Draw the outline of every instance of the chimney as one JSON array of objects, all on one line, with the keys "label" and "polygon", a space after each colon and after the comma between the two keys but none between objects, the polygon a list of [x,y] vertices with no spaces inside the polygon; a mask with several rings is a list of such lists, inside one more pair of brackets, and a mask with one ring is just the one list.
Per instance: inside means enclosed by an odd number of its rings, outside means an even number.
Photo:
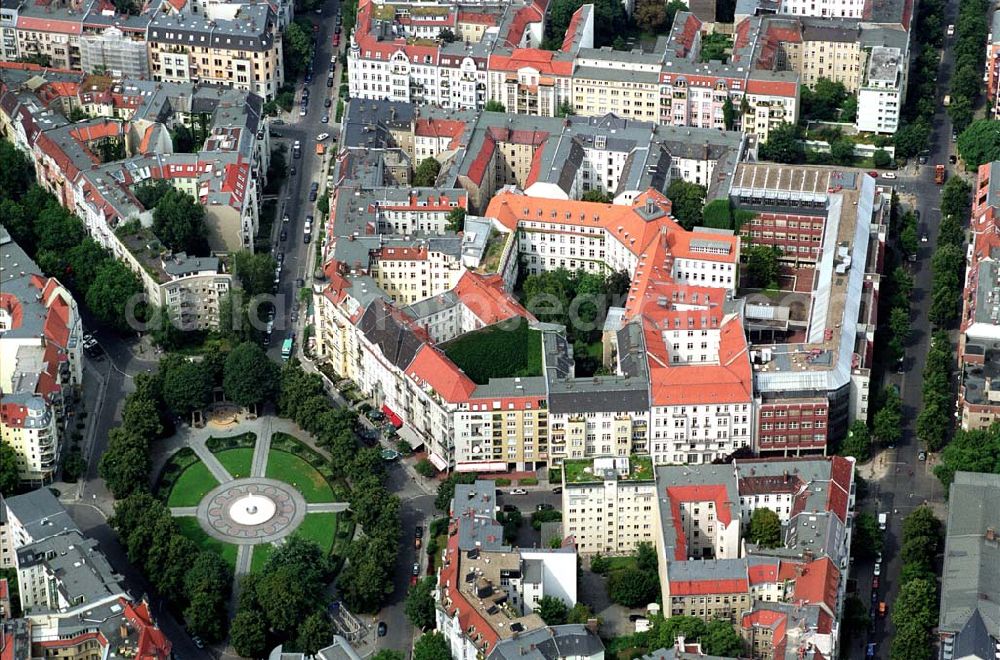
[{"label": "chimney", "polygon": [[597,618],[589,618],[585,624],[585,628],[592,633],[596,635],[597,634],[599,622]]},{"label": "chimney", "polygon": [[119,634],[122,639],[126,639],[128,637],[129,633],[128,627],[126,622],[124,618],[120,624],[119,630]]},{"label": "chimney", "polygon": [[997,536],[995,528],[989,526],[986,530],[985,537],[986,541],[991,542],[997,542]]}]

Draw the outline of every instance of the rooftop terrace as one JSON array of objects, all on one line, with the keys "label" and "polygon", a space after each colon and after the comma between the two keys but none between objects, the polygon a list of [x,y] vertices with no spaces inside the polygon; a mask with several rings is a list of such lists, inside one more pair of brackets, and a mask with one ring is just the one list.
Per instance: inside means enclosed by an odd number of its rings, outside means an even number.
[{"label": "rooftop terrace", "polygon": [[565,460],[562,465],[566,484],[575,484],[603,482],[608,479],[616,479],[620,481],[650,481],[654,479],[652,460],[649,456],[641,455],[634,455],[626,459],[617,458],[606,458],[571,460]]}]

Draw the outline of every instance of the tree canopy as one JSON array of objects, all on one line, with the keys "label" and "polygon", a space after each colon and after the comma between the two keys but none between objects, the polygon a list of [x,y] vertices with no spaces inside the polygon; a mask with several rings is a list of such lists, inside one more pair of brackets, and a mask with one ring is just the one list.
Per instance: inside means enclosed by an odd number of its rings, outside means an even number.
[{"label": "tree canopy", "polygon": [[153,211],[153,232],[162,243],[173,251],[184,251],[190,255],[203,256],[208,255],[207,230],[205,223],[205,207],[189,194],[172,187],[161,196]]},{"label": "tree canopy", "polygon": [[702,213],[707,192],[705,187],[697,184],[687,182],[682,179],[678,178],[670,183],[666,194],[672,205],[672,214],[684,228],[689,230],[702,224]]},{"label": "tree canopy", "polygon": [[422,635],[413,646],[413,660],[451,660],[451,652],[447,641],[441,633],[437,632],[430,632]]},{"label": "tree canopy", "polygon": [[435,627],[435,606],[433,598],[433,593],[435,586],[434,577],[428,576],[420,580],[410,590],[407,595],[404,608],[405,615],[412,625],[421,630],[425,630]]},{"label": "tree canopy", "polygon": [[539,599],[537,606],[535,610],[546,624],[550,626],[562,625],[567,623],[569,609],[564,601],[554,596],[547,595]]},{"label": "tree canopy", "polygon": [[413,175],[413,185],[423,187],[431,187],[435,185],[437,176],[441,168],[441,164],[434,157],[429,157],[420,162]]},{"label": "tree canopy", "polygon": [[594,46],[599,47],[612,45],[615,37],[627,32],[629,21],[624,5],[617,0],[553,0],[549,5],[549,13],[546,32],[546,39],[542,46],[555,51],[561,46],[573,14],[584,4],[594,4],[594,24],[601,27],[594,30]]},{"label": "tree canopy", "polygon": [[780,519],[777,513],[767,507],[759,507],[752,513],[749,528],[749,540],[765,548],[772,548],[779,547],[782,543],[782,527]]},{"label": "tree canopy", "polygon": [[267,400],[277,391],[278,367],[266,357],[266,353],[256,344],[245,342],[232,350],[226,360],[223,379],[223,386],[227,399],[246,407],[258,405]]},{"label": "tree canopy", "polygon": [[746,259],[745,275],[746,279],[745,285],[749,287],[762,288],[772,288],[777,286],[780,269],[780,261],[781,251],[777,246],[761,245],[751,245],[743,249],[743,254]]},{"label": "tree canopy", "polygon": [[759,155],[762,160],[793,164],[804,162],[805,158],[804,146],[799,141],[799,129],[795,124],[783,123],[770,130],[768,140],[759,146]]}]

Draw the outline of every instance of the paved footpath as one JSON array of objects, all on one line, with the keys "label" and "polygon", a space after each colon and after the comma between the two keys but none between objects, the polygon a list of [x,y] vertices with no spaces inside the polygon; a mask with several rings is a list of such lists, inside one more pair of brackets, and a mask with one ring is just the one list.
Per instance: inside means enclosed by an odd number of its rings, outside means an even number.
[{"label": "paved footpath", "polygon": [[266,469],[269,451],[270,451],[273,422],[273,418],[265,417],[261,424],[261,431],[258,435],[252,459],[251,474],[253,476],[262,477],[266,476]]}]

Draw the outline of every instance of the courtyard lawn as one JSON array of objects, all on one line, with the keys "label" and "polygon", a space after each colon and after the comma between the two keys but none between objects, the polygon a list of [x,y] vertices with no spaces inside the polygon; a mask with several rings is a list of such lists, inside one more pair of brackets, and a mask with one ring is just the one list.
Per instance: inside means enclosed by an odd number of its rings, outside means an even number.
[{"label": "courtyard lawn", "polygon": [[209,536],[201,527],[196,517],[190,516],[174,518],[182,535],[192,540],[201,549],[215,552],[221,556],[231,567],[235,569],[237,552],[237,545],[223,542]]},{"label": "courtyard lawn", "polygon": [[221,451],[214,454],[215,458],[220,462],[233,477],[234,479],[243,478],[250,476],[254,450],[251,448],[236,448]]},{"label": "courtyard lawn", "polygon": [[307,513],[303,521],[294,533],[304,539],[314,541],[323,549],[324,553],[329,554],[332,548],[337,526],[337,513]]},{"label": "courtyard lawn", "polygon": [[250,572],[255,573],[261,571],[274,550],[275,546],[269,543],[264,543],[266,544],[255,545],[253,549]]},{"label": "courtyard lawn", "polygon": [[199,460],[187,467],[175,482],[169,494],[168,507],[178,507],[197,506],[208,492],[220,485],[204,463]]},{"label": "courtyard lawn", "polygon": [[[491,378],[538,376],[542,374],[542,355],[541,332],[529,328],[527,321],[521,320],[513,329],[505,324],[490,326],[468,333],[441,346],[449,358],[477,384],[487,384]],[[503,360],[495,358],[503,355]]]},{"label": "courtyard lawn", "polygon": [[320,473],[303,459],[290,453],[278,450],[271,449],[268,454],[268,459],[265,476],[282,481],[297,488],[307,502],[315,503],[337,502],[331,487]]}]

